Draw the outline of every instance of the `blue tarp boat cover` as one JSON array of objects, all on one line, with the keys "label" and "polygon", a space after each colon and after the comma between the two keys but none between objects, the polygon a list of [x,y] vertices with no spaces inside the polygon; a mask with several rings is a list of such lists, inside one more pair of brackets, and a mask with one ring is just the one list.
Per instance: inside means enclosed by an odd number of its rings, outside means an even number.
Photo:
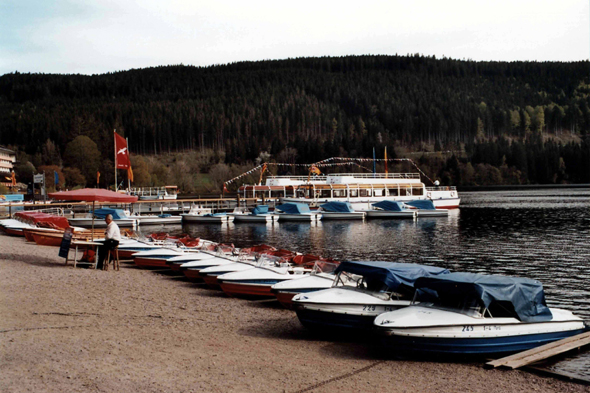
[{"label": "blue tarp boat cover", "polygon": [[419,209],[428,210],[434,210],[436,209],[432,201],[433,200],[426,199],[424,200],[416,200],[404,203],[408,205],[415,207]]},{"label": "blue tarp boat cover", "polygon": [[112,215],[114,220],[121,219],[126,219],[127,217],[125,213],[122,209],[102,208],[94,210],[94,216],[100,219],[105,219],[108,214]]},{"label": "blue tarp boat cover", "polygon": [[468,273],[452,273],[447,275],[436,277],[422,277],[416,281],[415,286],[418,290],[418,298],[434,296],[442,301],[446,298],[461,298],[465,299],[474,298],[479,300],[480,304],[488,308],[495,304],[509,310],[507,303],[513,305],[515,317],[524,322],[538,322],[552,320],[552,315],[546,303],[542,284],[535,280],[524,278]]},{"label": "blue tarp boat cover", "polygon": [[372,206],[388,211],[401,211],[408,210],[403,208],[403,204],[401,202],[385,200],[372,204]]},{"label": "blue tarp boat cover", "polygon": [[413,288],[416,280],[421,277],[428,276],[432,276],[449,274],[449,270],[442,268],[409,263],[390,262],[382,261],[343,261],[334,272],[337,274],[342,271],[351,273],[361,275],[368,281],[376,280],[381,282],[388,286],[391,290],[396,291],[404,285],[406,290]]},{"label": "blue tarp boat cover", "polygon": [[325,211],[330,212],[355,212],[350,203],[346,202],[342,202],[335,201],[331,202],[325,203],[319,206]]},{"label": "blue tarp boat cover", "polygon": [[258,205],[252,210],[252,214],[255,215],[264,214],[268,214],[269,210],[269,209],[268,205]]},{"label": "blue tarp boat cover", "polygon": [[292,214],[310,213],[311,211],[308,205],[304,203],[284,203],[286,204],[279,205],[274,208],[285,213]]}]

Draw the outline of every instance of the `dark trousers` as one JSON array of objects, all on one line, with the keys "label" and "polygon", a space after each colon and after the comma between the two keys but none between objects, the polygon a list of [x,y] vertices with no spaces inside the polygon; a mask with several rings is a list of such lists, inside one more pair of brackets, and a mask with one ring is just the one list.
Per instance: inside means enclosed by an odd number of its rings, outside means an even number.
[{"label": "dark trousers", "polygon": [[98,247],[98,258],[97,269],[102,269],[104,264],[104,261],[107,255],[109,250],[113,250],[119,245],[119,241],[110,239],[106,239],[108,240],[105,240],[104,244]]}]

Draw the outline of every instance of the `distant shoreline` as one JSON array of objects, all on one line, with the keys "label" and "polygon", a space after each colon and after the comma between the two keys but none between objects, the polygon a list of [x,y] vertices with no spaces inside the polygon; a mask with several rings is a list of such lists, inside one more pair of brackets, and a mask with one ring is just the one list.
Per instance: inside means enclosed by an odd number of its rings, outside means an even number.
[{"label": "distant shoreline", "polygon": [[523,190],[546,189],[561,189],[576,188],[574,189],[586,188],[590,190],[590,184],[546,184],[544,185],[506,185],[484,186],[457,186],[457,190],[460,192],[481,191],[494,191],[517,190]]}]

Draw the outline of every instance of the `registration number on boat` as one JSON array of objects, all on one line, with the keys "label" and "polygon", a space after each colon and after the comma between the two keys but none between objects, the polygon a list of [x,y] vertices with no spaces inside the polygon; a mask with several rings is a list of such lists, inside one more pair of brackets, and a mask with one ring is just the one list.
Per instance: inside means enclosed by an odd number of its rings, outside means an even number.
[{"label": "registration number on boat", "polygon": [[462,332],[470,332],[474,331],[474,327],[471,325],[465,325],[467,326],[463,326]]},{"label": "registration number on boat", "polygon": [[501,330],[501,326],[484,326],[483,325],[484,331],[496,331]]}]

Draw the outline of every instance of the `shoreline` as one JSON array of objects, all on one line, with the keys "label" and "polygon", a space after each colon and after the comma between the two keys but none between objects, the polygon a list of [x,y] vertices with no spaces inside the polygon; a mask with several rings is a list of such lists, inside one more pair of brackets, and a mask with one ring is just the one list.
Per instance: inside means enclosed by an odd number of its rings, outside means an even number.
[{"label": "shoreline", "polygon": [[319,336],[302,327],[294,312],[281,308],[278,302],[244,300],[226,297],[223,293],[187,281],[180,277],[137,268],[131,263],[122,261],[120,272],[76,269],[57,256],[58,247],[37,246],[23,239],[0,234],[0,392],[164,392],[251,392],[381,392],[386,390],[396,392],[533,392],[544,391],[567,392],[590,392],[590,387],[529,373],[525,371],[485,370],[482,363],[436,362],[425,360],[399,360],[392,356],[384,357],[375,345],[362,338],[348,339]]}]

